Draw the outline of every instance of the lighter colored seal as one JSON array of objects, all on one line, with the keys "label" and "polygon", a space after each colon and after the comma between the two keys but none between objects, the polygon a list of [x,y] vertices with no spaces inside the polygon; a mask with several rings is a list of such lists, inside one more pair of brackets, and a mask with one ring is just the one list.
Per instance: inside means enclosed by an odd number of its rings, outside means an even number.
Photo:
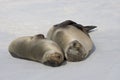
[{"label": "lighter colored seal", "polygon": [[67,20],[59,24],[55,25],[48,31],[47,38],[56,42],[62,49],[65,55],[65,57],[68,61],[72,61],[72,62],[84,60],[89,54],[90,52],[93,48],[93,43],[88,33],[90,30],[96,28],[96,26],[83,26],[74,22],[70,20]]}]

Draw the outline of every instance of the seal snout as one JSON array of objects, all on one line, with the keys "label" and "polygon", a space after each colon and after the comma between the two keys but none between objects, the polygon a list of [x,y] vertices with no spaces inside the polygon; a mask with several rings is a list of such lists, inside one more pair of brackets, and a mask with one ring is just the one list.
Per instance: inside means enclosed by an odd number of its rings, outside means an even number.
[{"label": "seal snout", "polygon": [[55,53],[50,55],[48,60],[45,62],[44,63],[44,64],[49,65],[55,67],[60,66],[63,61],[63,59],[62,55],[58,53]]},{"label": "seal snout", "polygon": [[84,47],[79,43],[80,42],[76,40],[72,42],[71,43],[67,51],[67,55],[65,56],[67,56],[67,60],[70,61],[77,62],[75,61],[80,61],[84,59],[86,55]]}]

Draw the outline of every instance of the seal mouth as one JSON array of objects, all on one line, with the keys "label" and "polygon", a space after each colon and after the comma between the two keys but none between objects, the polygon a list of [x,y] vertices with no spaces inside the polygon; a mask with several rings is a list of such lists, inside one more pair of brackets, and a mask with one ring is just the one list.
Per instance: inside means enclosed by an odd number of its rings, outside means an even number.
[{"label": "seal mouth", "polygon": [[71,42],[70,46],[69,46],[67,51],[66,54],[67,57],[66,57],[68,61],[70,61],[75,62],[84,60],[86,56],[85,50],[83,46],[79,43],[80,42],[76,40],[72,42]]},{"label": "seal mouth", "polygon": [[57,61],[47,60],[49,61],[44,62],[44,64],[49,66],[56,67],[60,66],[62,63],[58,63]]}]

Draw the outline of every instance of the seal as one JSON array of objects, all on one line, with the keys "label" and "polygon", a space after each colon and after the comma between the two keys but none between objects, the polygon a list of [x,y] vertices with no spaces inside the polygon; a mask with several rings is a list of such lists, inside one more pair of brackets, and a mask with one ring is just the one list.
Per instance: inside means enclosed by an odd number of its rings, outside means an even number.
[{"label": "seal", "polygon": [[71,20],[67,20],[59,24],[54,25],[48,32],[47,34],[47,38],[56,42],[62,49],[64,53],[65,57],[68,61],[70,61],[74,62],[83,60],[88,56],[90,52],[93,48],[93,43],[89,35],[89,32],[93,29],[97,27],[95,26],[84,26],[80,24],[78,24],[75,22]]},{"label": "seal", "polygon": [[55,67],[61,65],[61,64],[64,60],[64,56],[61,50],[61,49],[58,44],[51,40],[46,40],[48,39],[44,38],[44,35],[40,34],[33,36],[26,36],[18,38],[12,41],[10,45],[9,46],[9,51],[13,57],[25,59],[36,61],[47,65]]}]

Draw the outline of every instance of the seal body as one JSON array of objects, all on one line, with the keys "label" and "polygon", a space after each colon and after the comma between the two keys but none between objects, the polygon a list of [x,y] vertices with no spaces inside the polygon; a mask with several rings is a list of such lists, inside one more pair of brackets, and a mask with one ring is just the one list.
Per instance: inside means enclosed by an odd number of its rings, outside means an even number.
[{"label": "seal body", "polygon": [[88,33],[89,29],[90,30],[94,28],[89,26],[84,27],[81,25],[74,22],[70,20],[68,20],[59,24],[55,25],[48,31],[47,38],[52,40],[58,43],[59,45],[62,49],[65,55],[65,58],[69,61],[80,61],[86,58],[91,50],[92,50],[93,46],[93,43]]},{"label": "seal body", "polygon": [[54,66],[58,66],[63,62],[64,58],[64,56],[60,48],[57,44],[57,43],[54,42],[50,40],[45,39],[45,38],[40,35],[37,35],[33,36],[27,36],[18,38],[13,41],[12,42],[9,47],[9,51],[13,57],[21,58],[26,59],[27,59],[43,63],[47,65]]}]

